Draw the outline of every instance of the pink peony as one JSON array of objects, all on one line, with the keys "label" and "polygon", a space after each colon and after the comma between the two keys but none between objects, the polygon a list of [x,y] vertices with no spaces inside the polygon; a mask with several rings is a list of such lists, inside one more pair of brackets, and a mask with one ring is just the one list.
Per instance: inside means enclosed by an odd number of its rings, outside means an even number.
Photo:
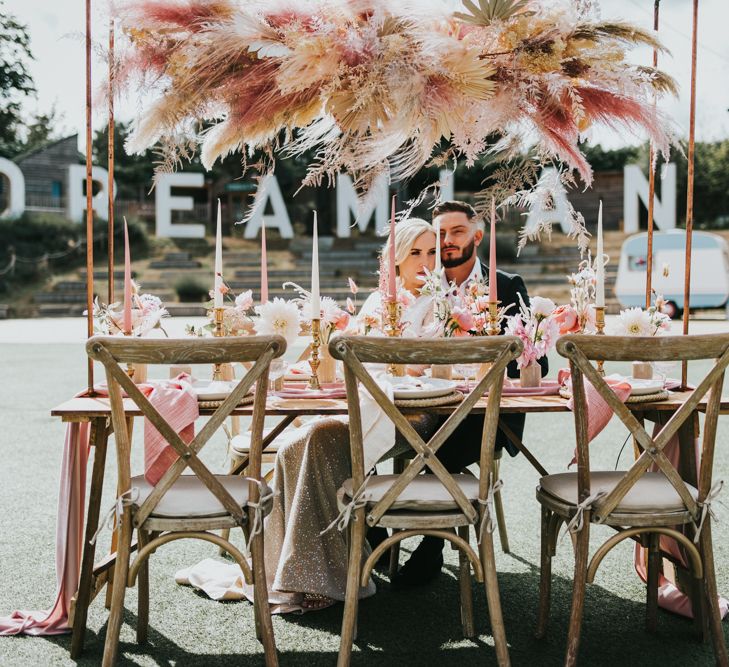
[{"label": "pink peony", "polygon": [[552,317],[559,327],[559,334],[562,335],[570,333],[575,333],[580,331],[580,327],[578,315],[574,308],[570,305],[561,305],[553,312]]},{"label": "pink peony", "polygon": [[464,336],[469,335],[469,331],[473,328],[474,324],[473,316],[467,309],[456,306],[451,311],[451,327],[453,336]]}]

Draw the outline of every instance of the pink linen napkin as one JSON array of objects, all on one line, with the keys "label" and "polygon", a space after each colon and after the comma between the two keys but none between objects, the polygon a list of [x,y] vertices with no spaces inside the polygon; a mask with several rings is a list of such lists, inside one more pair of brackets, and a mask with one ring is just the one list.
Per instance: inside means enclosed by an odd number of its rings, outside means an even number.
[{"label": "pink linen napkin", "polygon": [[83,545],[83,535],[86,477],[86,473],[89,451],[89,423],[67,423],[60,477],[56,535],[56,576],[57,580],[56,599],[51,609],[42,611],[16,610],[6,617],[0,617],[0,636],[23,634],[30,635],[55,635],[70,632],[69,613],[71,601],[77,590],[78,586]]},{"label": "pink linen napkin", "polygon": [[[592,441],[605,427],[613,416],[613,411],[589,381],[584,382],[587,409],[588,429],[588,442]],[[619,376],[609,376],[604,379],[622,403],[626,401],[631,391],[631,385],[623,378]],[[571,387],[570,373],[569,369],[560,369],[558,373],[558,381],[560,385]],[[567,405],[570,410],[574,410],[574,398],[570,397]],[[573,459],[570,465],[574,464],[576,459]]]},{"label": "pink linen napkin", "polygon": [[[198,401],[187,375],[182,374],[173,380],[156,382],[140,386],[141,390],[147,395],[151,404],[179,435],[186,444],[194,438],[194,425],[199,415]],[[144,427],[144,456],[145,478],[150,484],[156,484],[168,469],[179,457],[176,451],[149,421],[145,418]]]},{"label": "pink linen napkin", "polygon": [[[89,452],[89,423],[69,423],[67,426],[61,467],[56,532],[56,569],[57,583],[56,598],[50,610],[40,611],[16,610],[6,617],[0,617],[0,636],[21,634],[32,635],[54,635],[70,632],[69,619],[70,603],[78,588],[83,545],[86,474]],[[199,415],[197,399],[185,375],[180,375],[175,380],[141,384],[138,388],[149,397],[150,402],[180,435],[188,443],[194,435],[194,423]],[[155,484],[177,457],[177,453],[145,418],[145,478]],[[96,388],[97,395],[108,396],[108,388],[104,385]]]}]

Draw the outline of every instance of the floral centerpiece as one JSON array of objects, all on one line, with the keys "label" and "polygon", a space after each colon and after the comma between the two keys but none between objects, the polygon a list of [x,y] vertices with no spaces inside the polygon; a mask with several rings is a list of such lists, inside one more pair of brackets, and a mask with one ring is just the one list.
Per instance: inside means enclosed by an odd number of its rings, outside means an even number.
[{"label": "floral centerpiece", "polygon": [[596,288],[596,272],[589,251],[587,259],[580,262],[577,272],[569,275],[568,280],[571,287],[570,292],[570,303],[556,308],[552,316],[558,322],[560,335],[571,333],[594,333],[596,329],[595,302]]},{"label": "floral centerpiece", "polygon": [[522,354],[517,358],[517,365],[521,372],[521,380],[522,386],[539,386],[541,379],[541,369],[538,360],[545,356],[555,344],[559,336],[559,324],[553,316],[556,310],[556,306],[552,300],[537,296],[532,297],[528,307],[519,294],[520,306],[520,312],[507,318],[506,333],[517,336],[522,340],[524,347]]},{"label": "floral centerpiece", "polygon": [[[131,335],[138,337],[145,336],[155,329],[159,329],[166,336],[168,335],[162,326],[162,319],[170,315],[159,298],[151,294],[140,294],[140,285],[132,280],[132,294],[133,306],[131,310],[132,316],[132,328]],[[97,295],[93,304],[94,333],[98,335],[123,335],[123,305],[120,301],[108,305],[101,302]]]},{"label": "floral centerpiece", "polygon": [[[253,329],[253,321],[252,316],[254,312],[252,291],[248,290],[235,296],[227,285],[221,284],[221,290],[228,303],[223,306],[223,333],[227,336],[249,335]],[[208,321],[201,327],[187,326],[185,332],[189,335],[202,336],[213,333],[215,329],[213,290],[210,293],[211,300],[206,303],[207,312],[206,316]]]},{"label": "floral centerpiece", "polygon": [[[621,311],[611,331],[614,335],[633,336],[658,336],[670,332],[671,326],[671,318],[663,312],[666,302],[662,295],[653,292],[653,303],[647,310],[637,307],[626,309]],[[649,362],[634,361],[632,365],[632,377],[640,379],[652,379],[654,365]]]}]

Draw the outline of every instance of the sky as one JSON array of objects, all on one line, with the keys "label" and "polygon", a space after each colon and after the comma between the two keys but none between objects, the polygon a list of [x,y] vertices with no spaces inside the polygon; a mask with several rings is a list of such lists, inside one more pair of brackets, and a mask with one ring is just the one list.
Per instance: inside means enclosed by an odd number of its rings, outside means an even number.
[{"label": "sky", "polygon": [[[62,118],[62,130],[64,135],[76,132],[83,138],[85,124],[84,51],[84,0],[5,0],[6,9],[28,26],[35,60],[29,64],[38,92],[37,98],[25,106],[26,113],[46,112],[54,105]],[[729,23],[729,0],[701,0],[699,7],[697,77],[697,110],[696,135],[698,140],[711,141],[729,138],[729,40],[726,36],[726,27]],[[661,0],[659,36],[671,53],[660,57],[659,66],[676,78],[680,87],[680,98],[662,101],[661,108],[675,121],[680,135],[688,135],[690,76],[692,0]],[[599,4],[603,18],[624,19],[646,28],[653,28],[653,0],[604,0]],[[107,0],[91,0],[94,7],[92,31],[95,41],[106,43],[108,33]],[[597,129],[590,138],[592,142],[611,148],[638,143],[643,139],[607,130]],[[117,103],[116,117],[123,120],[131,120],[141,109],[139,100],[128,99]],[[95,86],[103,86],[107,67],[100,58],[91,65]],[[631,62],[651,64],[652,51],[637,48],[630,55]],[[107,122],[102,109],[94,115],[94,127],[99,128]]]}]

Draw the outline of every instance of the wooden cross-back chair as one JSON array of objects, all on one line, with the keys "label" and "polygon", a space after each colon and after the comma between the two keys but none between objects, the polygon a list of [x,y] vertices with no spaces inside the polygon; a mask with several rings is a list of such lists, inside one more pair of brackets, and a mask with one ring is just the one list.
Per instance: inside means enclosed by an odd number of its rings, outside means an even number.
[{"label": "wooden cross-back chair", "polygon": [[[329,348],[334,357],[343,361],[348,401],[352,475],[340,489],[342,516],[350,516],[348,574],[339,658],[340,667],[349,664],[356,625],[359,588],[367,585],[372,568],[379,558],[392,545],[415,535],[430,535],[446,539],[459,550],[460,566],[461,619],[465,637],[475,636],[469,571],[472,565],[478,582],[484,582],[497,658],[500,665],[510,664],[496,576],[492,536],[493,524],[493,487],[490,480],[504,374],[507,364],[521,353],[523,346],[518,338],[511,336],[438,340],[389,339],[357,336],[341,336],[332,341]],[[387,396],[363,364],[443,364],[492,362],[492,367],[428,442],[424,441],[399,409]],[[360,382],[414,451],[415,456],[400,474],[371,476],[364,470],[362,425],[360,406]],[[438,461],[437,452],[487,390],[489,394],[483,428],[479,475],[452,474]],[[378,546],[363,564],[361,557],[367,526],[391,527],[395,532]],[[469,543],[469,527],[475,525],[478,533],[478,555]],[[420,474],[427,468],[433,474]]]},{"label": "wooden cross-back chair", "polygon": [[[182,538],[194,538],[216,543],[232,555],[240,566],[247,584],[253,583],[256,633],[263,645],[266,665],[278,665],[269,609],[263,555],[262,517],[270,508],[267,489],[261,479],[261,448],[270,361],[286,352],[286,342],[280,335],[242,338],[178,339],[150,340],[107,337],[94,337],[87,342],[88,355],[104,365],[108,385],[117,455],[119,496],[117,506],[119,535],[110,613],[102,665],[112,665],[116,662],[126,586],[133,586],[139,574],[139,604],[137,638],[140,643],[146,642],[148,619],[148,557],[163,544]],[[121,368],[121,363],[176,364],[215,364],[236,361],[255,361],[250,369],[190,443],[186,444]],[[246,478],[236,475],[220,475],[212,473],[199,458],[199,452],[255,383],[250,460]],[[124,409],[124,392],[178,454],[178,458],[154,486],[140,476],[131,477],[130,464],[131,445]],[[251,569],[243,553],[227,540],[210,531],[233,527],[250,530]],[[138,553],[133,565],[129,563],[132,534],[135,527],[138,535]],[[182,475],[188,468],[193,474]]]},{"label": "wooden cross-back chair", "polygon": [[[656,630],[659,570],[661,566],[660,536],[676,538],[695,577],[694,614],[706,614],[718,664],[727,665],[727,655],[719,613],[711,537],[711,523],[708,511],[712,500],[712,475],[715,441],[724,375],[729,361],[729,335],[637,337],[569,335],[558,340],[557,351],[569,360],[574,401],[577,471],[543,476],[535,493],[542,507],[540,600],[536,635],[545,635],[549,610],[551,579],[551,559],[555,552],[560,525],[565,522],[574,538],[575,561],[572,603],[565,664],[572,665],[577,661],[583,607],[586,584],[592,582],[600,563],[608,551],[625,539],[635,538],[648,549],[647,629]],[[685,402],[669,419],[654,438],[650,436],[639,419],[618,398],[592,364],[593,360],[616,361],[648,361],[715,360],[714,365]],[[627,471],[591,471],[585,382],[589,382],[630,431],[639,453],[637,460]],[[704,398],[707,403],[697,487],[685,482],[662,450],[683,429],[694,429],[691,419]],[[617,530],[589,559],[590,526],[594,523],[606,524]]]}]

